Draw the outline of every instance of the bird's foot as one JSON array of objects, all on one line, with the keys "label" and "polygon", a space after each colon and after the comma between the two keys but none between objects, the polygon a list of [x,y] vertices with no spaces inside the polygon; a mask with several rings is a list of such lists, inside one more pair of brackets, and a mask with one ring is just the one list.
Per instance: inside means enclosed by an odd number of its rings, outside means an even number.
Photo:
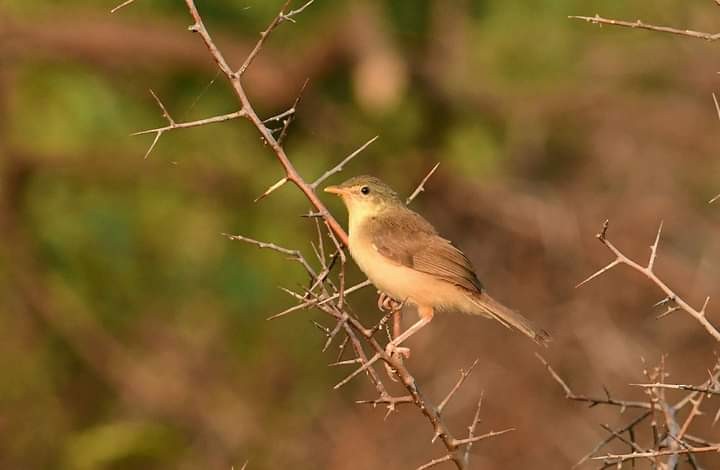
[{"label": "bird's foot", "polygon": [[387,294],[380,291],[378,298],[378,307],[380,311],[389,312],[397,311],[402,307],[403,303],[396,300]]},{"label": "bird's foot", "polygon": [[[410,349],[406,347],[401,347],[395,346],[391,341],[386,347],[386,354],[393,360],[403,364],[403,359],[406,359],[410,357]],[[384,363],[387,375],[392,381],[396,382],[398,381],[397,374],[397,370],[388,363]]]},{"label": "bird's foot", "polygon": [[392,358],[399,358],[400,362],[403,359],[410,359],[410,348],[397,346],[391,342],[387,344],[387,345],[385,350],[386,354]]}]

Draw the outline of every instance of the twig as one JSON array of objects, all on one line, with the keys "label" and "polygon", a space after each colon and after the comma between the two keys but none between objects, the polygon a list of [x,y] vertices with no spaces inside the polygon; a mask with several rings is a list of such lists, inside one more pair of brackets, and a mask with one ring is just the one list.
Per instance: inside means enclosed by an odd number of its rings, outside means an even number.
[{"label": "twig", "polygon": [[639,401],[635,401],[617,400],[612,398],[607,390],[605,398],[587,396],[575,393],[544,358],[536,352],[535,355],[545,367],[552,377],[561,387],[565,393],[566,398],[570,400],[585,402],[589,403],[591,407],[599,405],[604,405],[617,406],[621,408],[621,412],[628,408],[647,409],[651,409],[651,405],[645,402]]},{"label": "twig", "polygon": [[450,400],[462,385],[467,378],[472,372],[478,363],[479,359],[478,357],[466,371],[461,369],[460,373],[461,373],[460,377],[456,383],[447,395],[438,406],[437,409],[438,413],[442,413],[445,407]]},{"label": "twig", "polygon": [[194,121],[177,123],[171,116],[162,102],[152,90],[149,91],[160,108],[164,117],[169,123],[167,126],[151,129],[136,132],[132,134],[134,136],[155,133],[154,139],[143,158],[147,159],[159,140],[163,133],[171,130],[187,128],[203,126],[209,124],[226,121],[239,118],[245,116],[245,112],[241,110],[226,114],[211,117]]},{"label": "twig", "polygon": [[[468,428],[468,438],[473,438],[476,426],[479,422],[479,417],[483,402],[484,392],[481,392],[478,402],[473,420],[471,424]],[[465,449],[464,458],[465,465],[469,464],[470,453],[473,443],[469,443]]]},{"label": "twig", "polygon": [[297,114],[297,110],[309,82],[309,79],[306,79],[301,88],[292,106],[289,111],[293,111],[283,120],[283,126],[277,139],[278,144],[282,145],[284,141],[287,136],[289,128],[292,123],[296,118]]},{"label": "twig", "polygon": [[701,447],[689,447],[684,449],[664,450],[656,450],[644,452],[635,452],[627,454],[609,454],[591,458],[594,460],[606,460],[615,463],[619,463],[634,459],[650,457],[650,458],[663,456],[685,454],[711,452],[720,452],[720,443],[709,446]]},{"label": "twig", "polygon": [[648,388],[660,388],[680,390],[690,391],[697,392],[707,395],[720,395],[720,390],[709,387],[703,386],[698,386],[678,384],[654,383],[649,384],[630,384],[630,385],[639,387]]},{"label": "twig", "polygon": [[290,0],[286,0],[279,13],[265,30],[260,33],[260,39],[237,72],[237,76],[239,77],[243,75],[252,63],[262,48],[267,38],[273,30],[283,22],[287,20],[292,21],[292,17],[300,13],[313,3],[314,0],[309,1],[301,7],[286,14],[284,12],[292,1]]},{"label": "twig", "polygon": [[379,138],[379,136],[375,136],[349,155],[338,164],[334,167],[327,171],[316,180],[310,185],[313,189],[317,189],[318,186],[324,181],[333,175],[343,170],[344,166]]},{"label": "twig", "polygon": [[590,276],[575,286],[579,287],[594,279],[617,265],[624,264],[641,273],[662,290],[668,299],[672,300],[679,308],[694,318],[716,341],[720,342],[720,331],[706,319],[706,308],[709,301],[709,296],[705,301],[702,308],[698,310],[692,307],[664,283],[654,272],[654,264],[655,260],[662,227],[662,223],[660,224],[655,241],[651,247],[651,254],[647,265],[643,266],[630,259],[612,244],[607,237],[608,223],[607,219],[603,225],[601,232],[596,235],[599,241],[609,249],[616,257],[613,261]]},{"label": "twig", "polygon": [[438,161],[433,167],[421,181],[417,187],[406,200],[406,205],[409,205],[419,194],[425,190],[424,186],[431,176],[432,176],[439,166],[440,163]]},{"label": "twig", "polygon": [[602,24],[625,27],[636,29],[642,29],[678,35],[711,41],[720,40],[720,33],[709,33],[690,30],[684,30],[671,27],[648,24],[638,20],[633,22],[629,21],[603,18],[596,14],[594,17],[580,16],[570,16],[567,18],[583,20],[595,24]]}]

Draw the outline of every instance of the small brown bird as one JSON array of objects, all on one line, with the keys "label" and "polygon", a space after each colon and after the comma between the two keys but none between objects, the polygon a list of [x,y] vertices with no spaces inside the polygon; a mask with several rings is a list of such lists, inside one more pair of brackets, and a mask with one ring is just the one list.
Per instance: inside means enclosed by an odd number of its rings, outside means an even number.
[{"label": "small brown bird", "polygon": [[349,251],[359,267],[379,290],[399,301],[416,306],[421,319],[388,345],[388,351],[392,353],[404,341],[430,322],[435,312],[451,310],[493,318],[509,328],[513,327],[531,338],[538,344],[546,344],[550,339],[549,334],[533,325],[529,320],[490,297],[478,279],[468,258],[448,240],[440,236],[432,225],[419,214],[409,209],[391,188],[376,177],[368,176],[356,176],[339,185],[326,187],[324,191],[341,196],[349,214]]}]

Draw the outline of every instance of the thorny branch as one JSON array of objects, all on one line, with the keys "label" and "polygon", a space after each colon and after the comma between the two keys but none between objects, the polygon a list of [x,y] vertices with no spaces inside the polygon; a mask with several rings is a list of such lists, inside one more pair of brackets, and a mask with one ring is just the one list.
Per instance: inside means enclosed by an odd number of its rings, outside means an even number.
[{"label": "thorny branch", "polygon": [[[692,468],[698,468],[693,454],[713,451],[720,452],[720,443],[714,443],[689,434],[690,427],[694,420],[702,414],[701,407],[707,397],[716,395],[720,373],[720,359],[715,365],[708,378],[703,384],[696,386],[679,385],[665,383],[666,374],[663,357],[659,366],[642,371],[651,383],[647,384],[639,384],[644,390],[649,399],[644,402],[612,399],[609,390],[605,390],[606,398],[591,397],[575,393],[545,359],[537,355],[553,379],[560,385],[568,399],[589,403],[590,406],[605,405],[617,407],[622,415],[629,408],[643,409],[642,413],[625,426],[615,431],[606,425],[601,426],[611,435],[601,441],[572,467],[575,468],[591,460],[601,460],[604,464],[603,468],[610,466],[621,469],[623,463],[640,459],[650,460],[653,468],[676,469],[679,456],[685,455]],[[638,441],[638,426],[648,421],[648,417],[652,438],[652,446],[648,448],[641,446]],[[630,453],[615,453],[611,452],[598,456],[599,451],[615,441],[630,446]],[[669,402],[665,390],[690,392],[674,403]],[[677,416],[688,407],[687,415],[681,425]],[[660,457],[667,457],[667,462],[661,462]],[[658,416],[662,417],[662,421],[658,420]]]},{"label": "thorny branch", "polygon": [[[327,262],[322,245],[316,249],[321,267],[316,271],[300,252],[238,235],[225,235],[230,238],[280,253],[301,264],[310,278],[309,287],[300,293],[287,289],[283,289],[300,303],[272,317],[276,318],[304,308],[317,307],[336,321],[334,329],[318,325],[327,336],[326,349],[341,329],[347,336],[339,347],[340,352],[334,365],[361,364],[356,370],[338,384],[336,388],[365,372],[377,390],[379,398],[360,403],[387,405],[389,415],[398,403],[411,403],[421,410],[435,431],[433,440],[439,438],[447,450],[445,455],[419,468],[428,468],[443,462],[453,462],[458,469],[467,469],[472,443],[501,435],[512,430],[492,431],[475,437],[475,430],[479,417],[481,400],[466,438],[455,438],[444,421],[442,411],[471,371],[462,372],[460,380],[439,406],[433,405],[421,391],[416,381],[399,358],[391,357],[375,336],[383,327],[367,328],[351,313],[343,300],[346,295],[369,284],[368,280],[346,289],[343,276],[345,260],[343,248],[348,242],[347,234],[316,194],[315,190],[322,181],[341,170],[344,165],[376,139],[370,141],[312,183],[308,183],[299,173],[288,157],[281,143],[294,116],[302,93],[288,111],[264,120],[258,116],[247,95],[241,79],[257,56],[273,30],[286,21],[294,22],[293,18],[312,4],[311,0],[294,10],[289,10],[290,0],[286,1],[277,15],[262,33],[255,46],[239,68],[235,69],[229,64],[214,42],[206,27],[194,0],[184,0],[194,22],[188,29],[199,35],[221,72],[227,79],[240,103],[240,110],[233,113],[185,123],[175,122],[159,99],[152,93],[169,125],[139,133],[154,133],[155,137],[146,155],[150,154],[162,134],[171,130],[198,126],[242,117],[248,119],[259,132],[265,144],[270,147],[286,174],[257,199],[261,199],[288,182],[293,183],[305,196],[316,212],[311,214],[315,220],[321,218],[327,229],[326,235],[335,244],[335,253]],[[408,394],[400,397],[393,397],[388,393],[373,366],[378,362],[383,362],[396,373]],[[338,287],[329,278],[329,274],[338,257],[340,274]],[[437,164],[424,179],[408,199],[408,203],[422,191],[427,180],[436,169]],[[347,343],[352,345],[356,358],[341,361]],[[266,123],[283,121],[278,138],[274,137],[274,130],[267,127]],[[116,7],[113,12],[130,4],[133,0],[129,0]],[[366,347],[372,352],[369,358],[365,352]]]},{"label": "thorny branch", "polygon": [[710,299],[708,296],[700,309],[696,309],[691,306],[671,289],[667,284],[658,277],[654,270],[654,265],[663,225],[660,224],[654,243],[650,247],[651,252],[647,265],[642,265],[632,260],[622,253],[607,237],[609,222],[607,219],[603,225],[602,230],[596,235],[597,239],[611,251],[615,256],[614,260],[575,286],[580,287],[616,266],[624,264],[641,273],[662,290],[665,296],[656,306],[665,305],[668,309],[659,316],[664,316],[677,310],[682,310],[695,319],[716,341],[720,342],[720,331],[706,318],[706,309]]}]

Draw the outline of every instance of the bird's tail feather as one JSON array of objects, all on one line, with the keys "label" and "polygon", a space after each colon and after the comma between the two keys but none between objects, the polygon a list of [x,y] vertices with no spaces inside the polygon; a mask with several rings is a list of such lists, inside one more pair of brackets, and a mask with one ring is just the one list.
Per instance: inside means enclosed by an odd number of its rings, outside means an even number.
[{"label": "bird's tail feather", "polygon": [[532,322],[519,313],[508,308],[485,293],[469,295],[471,300],[480,310],[478,313],[489,316],[498,321],[508,328],[514,328],[528,336],[538,344],[545,346],[552,340],[548,332],[535,326]]}]

